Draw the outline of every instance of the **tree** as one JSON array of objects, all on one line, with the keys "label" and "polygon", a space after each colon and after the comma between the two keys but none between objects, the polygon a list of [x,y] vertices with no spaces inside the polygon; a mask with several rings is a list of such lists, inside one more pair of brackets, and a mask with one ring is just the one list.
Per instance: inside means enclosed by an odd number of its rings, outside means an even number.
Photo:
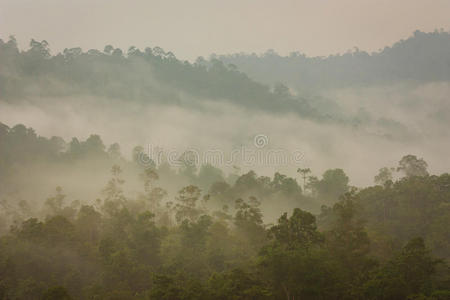
[{"label": "tree", "polygon": [[287,213],[284,213],[278,220],[278,224],[269,229],[269,233],[274,237],[276,241],[287,246],[289,248],[308,247],[324,240],[317,230],[317,228],[315,216],[310,213],[297,208],[292,213],[291,217],[287,218]]},{"label": "tree", "polygon": [[248,243],[250,248],[257,249],[265,242],[266,238],[266,234],[264,226],[262,217],[262,213],[259,207],[261,203],[254,197],[249,197],[248,203],[242,199],[237,199],[235,202],[235,208],[236,212],[234,218],[234,223],[236,227],[237,234],[243,243]]},{"label": "tree", "polygon": [[307,175],[311,173],[311,172],[310,168],[298,168],[297,171],[298,174],[299,172],[302,176],[303,180],[303,189],[305,192],[306,188],[306,183]]},{"label": "tree", "polygon": [[144,152],[144,148],[141,146],[135,146],[132,151],[132,159],[135,164],[149,169],[154,169],[156,168],[156,164],[152,158],[150,158],[148,154]]},{"label": "tree", "polygon": [[87,140],[83,143],[83,146],[86,152],[87,153],[97,155],[103,155],[105,150],[105,146],[99,135],[90,135]]},{"label": "tree", "polygon": [[[429,251],[426,247],[422,238],[414,238],[409,241],[397,255],[384,266],[380,268],[364,286],[365,298],[372,299],[442,299],[439,297],[426,298],[432,295],[434,287],[436,289],[436,279],[432,277],[436,273],[437,267],[443,261],[432,258]],[[450,291],[446,291],[446,295],[450,295]]]},{"label": "tree", "polygon": [[118,160],[121,159],[120,145],[118,143],[114,143],[110,145],[107,151],[108,155],[114,160]]},{"label": "tree", "polygon": [[114,165],[111,169],[112,178],[108,182],[106,186],[102,192],[105,197],[103,203],[102,209],[107,213],[111,215],[117,214],[124,206],[126,199],[124,195],[122,186],[126,182],[121,177],[122,170],[119,165]]},{"label": "tree", "polygon": [[[272,182],[270,183],[270,187],[276,192],[281,191],[284,195],[289,196],[297,196],[301,194],[301,189],[296,180],[280,173],[276,172],[274,175]],[[262,188],[264,188],[264,177],[259,177],[258,180],[262,184]]]},{"label": "tree", "polygon": [[79,236],[83,237],[86,241],[94,245],[98,242],[101,233],[102,217],[100,213],[96,211],[93,206],[83,205],[79,210],[75,224],[76,226],[76,230]]},{"label": "tree", "polygon": [[422,158],[418,159],[415,155],[406,155],[399,161],[399,165],[396,171],[400,171],[404,173],[406,177],[419,176],[427,176],[428,174],[428,170],[427,172],[428,165]]},{"label": "tree", "polygon": [[161,202],[167,195],[167,191],[159,187],[155,187],[155,182],[159,179],[159,175],[155,170],[151,168],[146,168],[140,177],[144,184],[144,193],[140,194],[140,198],[144,201],[145,208],[149,203],[152,213],[157,215],[161,214],[160,210],[160,206]]},{"label": "tree", "polygon": [[35,56],[40,58],[47,59],[50,57],[50,52],[49,45],[47,41],[43,40],[40,42],[37,41],[33,39],[30,42],[30,48],[28,52]]},{"label": "tree", "polygon": [[62,192],[62,188],[58,186],[57,188],[56,186],[56,195],[47,199],[45,203],[45,205],[49,210],[50,214],[56,215],[57,214],[61,213],[61,212],[63,208],[64,200],[66,196]]},{"label": "tree", "polygon": [[222,170],[213,166],[209,164],[205,164],[200,167],[199,173],[197,177],[197,181],[200,186],[206,189],[210,188],[215,182],[224,182],[224,176]]},{"label": "tree", "polygon": [[349,190],[349,179],[342,169],[331,169],[324,172],[321,180],[317,180],[317,178],[313,177],[310,178],[309,186],[317,193],[317,197],[328,202],[335,202],[338,198]]},{"label": "tree", "polygon": [[197,280],[186,274],[181,274],[174,276],[168,275],[156,274],[153,278],[153,287],[150,292],[151,299],[170,300],[180,299],[191,300],[198,300],[207,299],[205,290],[201,283]]},{"label": "tree", "polygon": [[138,215],[136,220],[133,224],[130,230],[131,232],[131,236],[130,238],[132,247],[135,252],[136,257],[138,261],[141,265],[149,265],[154,267],[158,266],[160,262],[160,258],[161,232],[157,227],[154,221],[154,214],[147,211],[142,213]]},{"label": "tree", "polygon": [[374,177],[374,181],[375,183],[380,185],[384,185],[389,182],[392,182],[393,177],[392,176],[392,168],[391,168],[384,167],[380,169],[378,174]]},{"label": "tree", "polygon": [[208,281],[208,288],[211,299],[223,300],[227,300],[231,298],[235,300],[255,300],[270,299],[271,293],[265,282],[253,274],[240,269],[234,269],[227,272],[213,274]]},{"label": "tree", "polygon": [[286,213],[279,218],[278,223],[269,229],[269,233],[273,239],[270,244],[262,248],[259,254],[259,267],[272,286],[272,290],[276,299],[280,299],[283,297],[288,300],[293,299],[321,299],[330,298],[333,294],[329,292],[334,284],[332,277],[333,271],[328,264],[328,259],[327,254],[322,247],[323,237],[317,230],[315,219],[313,215],[298,208],[293,211],[292,215],[288,218]]},{"label": "tree", "polygon": [[144,171],[140,176],[141,179],[144,183],[144,190],[145,192],[149,192],[153,189],[155,181],[159,180],[159,176],[157,172],[154,169],[148,168],[144,170]]},{"label": "tree", "polygon": [[180,223],[186,219],[191,221],[195,221],[201,214],[205,212],[204,208],[197,207],[197,202],[200,198],[201,194],[201,190],[197,186],[190,185],[181,189],[178,193],[176,199],[178,202],[175,207],[176,210],[175,217],[178,223]]},{"label": "tree", "polygon": [[114,49],[115,48],[111,45],[106,45],[104,48],[104,53],[109,54],[111,54]]},{"label": "tree", "polygon": [[362,210],[358,204],[358,200],[355,189],[342,196],[340,201],[333,206],[333,212],[337,217],[331,229],[325,233],[326,242],[329,250],[333,255],[333,259],[338,267],[338,271],[339,280],[351,297],[356,298],[359,293],[359,287],[366,280],[365,275],[376,266],[376,261],[370,257],[370,240],[364,226],[364,220],[362,220],[358,211]]}]

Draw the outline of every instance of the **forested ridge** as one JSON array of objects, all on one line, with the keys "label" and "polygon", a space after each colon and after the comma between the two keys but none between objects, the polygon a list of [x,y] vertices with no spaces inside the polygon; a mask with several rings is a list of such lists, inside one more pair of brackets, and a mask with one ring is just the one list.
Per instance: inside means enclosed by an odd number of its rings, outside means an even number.
[{"label": "forested ridge", "polygon": [[[28,49],[20,49],[14,36],[0,42],[0,200],[0,299],[231,299],[393,299],[450,299],[450,177],[445,168],[449,163],[445,151],[449,120],[450,34],[442,30],[429,33],[417,31],[411,37],[372,54],[357,49],[346,54],[312,58],[296,53],[284,58],[272,50],[262,55],[244,54],[200,57],[194,62],[183,61],[159,47],[120,49],[108,44],[103,50],[72,48],[53,54],[47,41],[31,40]],[[188,150],[179,152],[175,164],[164,156],[157,160],[140,144],[148,139],[149,145],[159,139],[174,148],[195,146],[198,151],[241,148],[249,150],[301,152],[301,164],[277,165],[268,172],[258,164],[225,166],[196,161]],[[373,183],[355,187],[354,170],[373,177]],[[265,137],[262,147],[255,142],[256,135]],[[372,175],[374,164],[379,172]]]},{"label": "forested ridge", "polygon": [[226,65],[217,59],[210,61],[200,58],[194,63],[178,60],[171,51],[166,52],[160,47],[148,47],[142,50],[132,46],[125,52],[110,45],[105,46],[103,51],[93,49],[83,52],[82,48],[70,48],[54,55],[51,54],[50,47],[46,41],[31,40],[28,50],[19,50],[15,37],[11,36],[8,41],[0,40],[0,88],[2,92],[0,96],[3,100],[14,101],[38,96],[45,97],[84,96],[89,95],[123,99],[148,103],[173,104],[193,107],[192,98],[186,100],[186,95],[194,96],[202,101],[211,100],[217,102],[231,103],[248,109],[277,112],[294,112],[304,117],[324,120],[330,118],[312,108],[308,100],[302,97],[292,95],[285,86],[278,85],[274,88],[254,81],[231,65]]},{"label": "forested ridge", "polygon": [[416,84],[431,82],[445,82],[450,80],[450,33],[443,30],[431,32],[424,32],[417,30],[407,39],[398,41],[392,45],[371,53],[355,48],[345,53],[332,55],[324,57],[309,57],[299,52],[293,52],[287,56],[281,56],[272,49],[261,55],[254,54],[239,53],[228,55],[214,55],[213,58],[234,65],[254,79],[267,84],[282,83],[292,87],[299,91],[316,91],[326,89],[333,89],[353,87],[361,87],[390,85],[394,83],[411,82]]},{"label": "forested ridge", "polygon": [[[349,178],[342,169],[328,169],[320,178],[313,176],[310,169],[298,169],[303,182],[276,172],[273,177],[259,176],[254,171],[227,175],[214,166],[197,166],[187,159],[178,169],[165,164],[141,164],[142,147],[135,147],[131,160],[123,158],[118,143],[106,147],[98,135],[92,135],[84,141],[75,138],[67,144],[63,139],[38,136],[34,130],[21,124],[11,127],[1,124],[0,129],[0,155],[2,191],[12,187],[5,185],[19,168],[26,166],[31,170],[35,163],[53,163],[67,166],[67,174],[80,161],[102,161],[101,167],[110,169],[110,178],[98,186],[99,198],[77,199],[66,193],[64,186],[59,187],[41,203],[36,199],[17,199],[6,193],[1,194],[2,232],[0,239],[0,298],[6,299],[449,299],[450,289],[449,257],[450,175],[429,175],[426,161],[413,155],[405,155],[395,168],[382,168],[375,178],[376,185],[365,188],[349,187]],[[164,178],[187,183],[173,194],[163,187]],[[274,222],[267,222],[266,216],[275,205],[286,211],[277,215]],[[139,186],[137,193],[129,193],[127,187],[130,183]],[[139,174],[135,182],[131,182],[129,172]],[[48,175],[41,168],[41,176]]]}]

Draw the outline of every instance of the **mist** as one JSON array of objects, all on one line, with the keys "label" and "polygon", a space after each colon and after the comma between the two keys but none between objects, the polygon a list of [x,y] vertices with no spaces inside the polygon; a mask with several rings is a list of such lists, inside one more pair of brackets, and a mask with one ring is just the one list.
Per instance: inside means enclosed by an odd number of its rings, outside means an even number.
[{"label": "mist", "polygon": [[272,50],[262,55],[239,53],[185,61],[159,47],[141,49],[132,46],[126,51],[108,44],[102,50],[69,48],[53,55],[47,40],[31,40],[29,48],[21,48],[13,35],[0,44],[0,272],[0,299],[230,299],[411,299],[416,296],[442,300],[448,292],[450,245],[448,238],[450,183],[448,149],[450,145],[450,78],[446,64],[449,60],[450,34],[442,30],[426,33],[417,31],[408,39],[371,54],[359,51],[330,57],[308,57],[297,52],[285,58]]},{"label": "mist", "polygon": [[[450,161],[446,152],[448,144],[449,107],[446,98],[450,90],[448,82],[415,86],[396,86],[326,91],[326,98],[334,101],[346,115],[353,116],[355,122],[348,124],[324,124],[300,118],[293,113],[281,115],[264,112],[252,112],[234,105],[206,102],[200,110],[173,105],[135,104],[125,100],[88,97],[79,98],[73,97],[57,98],[31,99],[18,103],[1,103],[0,118],[9,126],[22,123],[32,127],[41,135],[48,137],[59,136],[68,141],[73,137],[84,139],[91,134],[99,134],[107,145],[118,142],[125,157],[130,158],[133,147],[141,144],[146,150],[150,146],[176,151],[180,154],[187,149],[196,149],[201,152],[218,149],[228,154],[242,146],[253,147],[253,137],[264,133],[269,139],[269,146],[276,149],[283,149],[289,152],[300,151],[303,156],[296,166],[265,166],[259,163],[252,166],[242,166],[243,170],[253,169],[261,174],[270,175],[279,170],[291,176],[295,175],[297,167],[310,167],[318,176],[330,167],[343,168],[349,174],[353,185],[362,187],[373,183],[373,178],[380,166],[394,166],[405,153],[414,153],[427,159],[433,173],[444,172],[450,165]],[[227,170],[230,166],[218,166]],[[189,99],[193,102],[201,100]]]}]

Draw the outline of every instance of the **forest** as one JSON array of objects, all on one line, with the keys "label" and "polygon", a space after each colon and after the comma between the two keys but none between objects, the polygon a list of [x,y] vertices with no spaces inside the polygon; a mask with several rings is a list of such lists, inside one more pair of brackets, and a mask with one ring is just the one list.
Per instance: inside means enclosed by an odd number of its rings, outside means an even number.
[{"label": "forest", "polygon": [[[356,48],[345,53],[326,56],[307,56],[298,51],[284,57],[271,49],[261,54],[241,52],[184,60],[158,46],[118,48],[112,42],[99,50],[75,47],[53,51],[46,39],[33,39],[23,48],[14,35],[0,38],[0,299],[21,299],[264,300],[343,299],[404,300],[450,300],[450,158],[448,154],[450,135],[450,33],[442,29],[429,32],[415,31],[408,37],[371,53]],[[195,160],[195,153],[233,154],[237,149],[263,155],[279,153],[296,161],[245,160],[211,162]],[[156,157],[148,150],[158,147],[177,155]]]},{"label": "forest", "polygon": [[[31,40],[28,51],[21,51],[14,36],[10,36],[7,42],[0,40],[0,62],[2,66],[0,73],[2,98],[14,101],[32,96],[55,96],[92,95],[113,98],[125,98],[131,101],[158,102],[189,106],[194,104],[183,99],[182,94],[186,94],[215,101],[227,101],[251,109],[286,112],[292,110],[305,117],[326,118],[310,107],[305,99],[291,95],[286,87],[282,86],[272,91],[269,86],[256,82],[232,65],[227,65],[216,59],[209,62],[199,56],[195,63],[178,60],[172,52],[167,52],[159,47],[146,47],[143,51],[131,45],[127,52],[107,44],[102,52],[93,48],[83,53],[81,48],[64,49],[60,54],[52,55],[47,41]],[[284,98],[283,102],[274,102],[280,96]]]},{"label": "forest", "polygon": [[450,56],[447,50],[450,45],[450,33],[441,29],[433,32],[424,32],[417,30],[409,37],[371,53],[361,50],[356,47],[342,54],[330,55],[326,57],[309,57],[299,52],[293,52],[288,56],[281,56],[273,50],[269,50],[262,55],[254,54],[239,53],[228,55],[213,55],[213,59],[218,59],[227,64],[232,64],[253,78],[261,82],[270,83],[282,82],[301,91],[315,91],[323,89],[332,89],[353,86],[364,86],[392,84],[394,82],[421,82],[446,81],[450,80],[450,72],[448,67],[450,63]]},{"label": "forest", "polygon": [[[321,299],[448,299],[450,295],[450,235],[450,174],[430,175],[426,161],[411,154],[403,156],[395,167],[383,167],[374,177],[375,185],[364,188],[349,186],[349,178],[342,169],[326,170],[321,177],[312,176],[310,169],[298,169],[298,179],[277,173],[270,177],[257,175],[254,171],[226,176],[220,169],[210,165],[199,166],[186,158],[178,169],[167,165],[142,164],[137,157],[143,150],[141,146],[134,147],[131,161],[123,157],[118,143],[106,147],[99,135],[92,135],[84,141],[73,138],[68,144],[60,137],[45,138],[21,124],[10,127],[0,124],[1,191],[8,191],[1,197],[0,278],[0,299]],[[75,198],[66,192],[64,186],[54,186],[54,192],[41,202],[36,199],[20,199],[16,191],[24,186],[14,175],[23,167],[50,163],[62,166],[67,172],[81,162],[102,162],[95,167],[109,171],[109,178],[97,186],[99,198]],[[167,179],[186,184],[174,193],[162,187]],[[138,193],[128,193],[129,178],[134,178]],[[267,218],[275,206],[282,211],[273,218]],[[45,176],[47,171],[38,168],[35,172]]]}]

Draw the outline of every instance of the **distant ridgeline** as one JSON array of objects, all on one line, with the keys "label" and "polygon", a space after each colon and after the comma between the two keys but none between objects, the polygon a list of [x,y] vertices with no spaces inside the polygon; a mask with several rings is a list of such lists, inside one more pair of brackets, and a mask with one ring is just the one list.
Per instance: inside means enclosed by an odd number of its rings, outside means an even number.
[{"label": "distant ridgeline", "polygon": [[40,96],[69,96],[90,95],[168,104],[192,106],[193,98],[198,100],[223,101],[236,104],[244,108],[265,110],[273,112],[294,112],[304,117],[319,118],[326,118],[313,109],[305,99],[292,95],[286,87],[272,89],[251,79],[243,73],[217,60],[206,61],[200,58],[194,63],[178,60],[173,54],[158,47],[141,50],[131,46],[126,53],[109,45],[103,51],[93,50],[83,52],[81,48],[66,49],[61,53],[51,55],[48,42],[31,40],[29,49],[25,51],[20,50],[14,37],[10,37],[7,42],[0,41],[0,99],[11,101],[17,99]]},{"label": "distant ridgeline", "polygon": [[[172,52],[166,52],[159,47],[140,49],[131,46],[126,53],[108,44],[102,51],[92,49],[85,52],[80,48],[65,49],[62,53],[52,55],[47,41],[31,40],[29,50],[20,50],[14,37],[10,37],[6,42],[0,39],[0,100],[13,100],[39,96],[73,96],[88,95],[141,101],[145,103],[173,104],[192,107],[199,101],[209,101],[231,103],[247,109],[267,111],[274,113],[293,112],[305,118],[324,120],[344,121],[346,117],[336,112],[331,115],[316,107],[317,96],[304,97],[303,91],[313,91],[335,88],[389,84],[401,82],[429,82],[450,80],[450,34],[444,31],[429,33],[416,31],[413,36],[381,51],[370,54],[357,50],[345,54],[326,57],[307,57],[296,52],[287,57],[282,57],[270,50],[261,56],[242,54],[215,56],[208,60],[199,57],[194,63],[178,60]],[[300,95],[294,95],[287,86],[298,91]]]},{"label": "distant ridgeline", "polygon": [[233,64],[254,79],[268,84],[281,82],[299,90],[340,88],[393,83],[404,81],[422,82],[443,81],[450,81],[450,33],[441,30],[429,33],[417,31],[408,39],[399,41],[391,47],[386,47],[382,50],[370,54],[357,48],[344,54],[332,55],[325,57],[308,57],[295,51],[288,56],[284,57],[271,50],[262,55],[241,53],[230,55],[211,56],[222,61],[226,64]]}]

